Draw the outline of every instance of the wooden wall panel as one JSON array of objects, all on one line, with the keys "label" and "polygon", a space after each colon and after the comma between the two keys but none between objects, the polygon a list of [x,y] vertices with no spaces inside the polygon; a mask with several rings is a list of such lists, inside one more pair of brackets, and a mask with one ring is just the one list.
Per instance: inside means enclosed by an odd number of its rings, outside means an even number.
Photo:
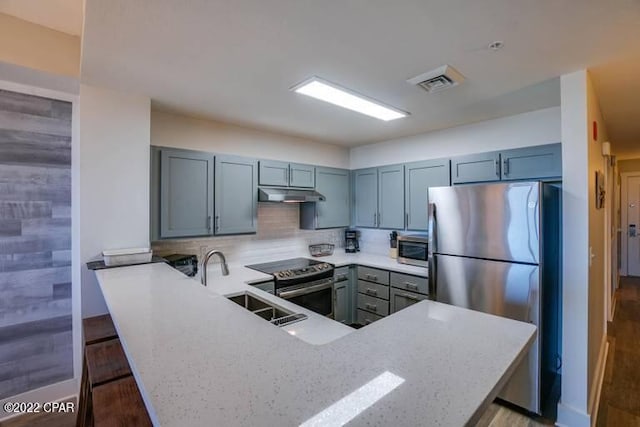
[{"label": "wooden wall panel", "polygon": [[71,307],[71,104],[67,102],[0,90],[0,399],[73,377],[73,361]]}]

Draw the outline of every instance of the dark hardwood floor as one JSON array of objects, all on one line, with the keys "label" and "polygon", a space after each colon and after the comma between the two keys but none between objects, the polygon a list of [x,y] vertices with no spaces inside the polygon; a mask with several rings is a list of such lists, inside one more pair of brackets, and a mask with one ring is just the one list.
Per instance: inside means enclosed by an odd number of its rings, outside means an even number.
[{"label": "dark hardwood floor", "polygon": [[613,322],[609,325],[608,337],[609,347],[596,427],[640,427],[640,278],[621,278],[621,283],[616,295],[616,307]]}]

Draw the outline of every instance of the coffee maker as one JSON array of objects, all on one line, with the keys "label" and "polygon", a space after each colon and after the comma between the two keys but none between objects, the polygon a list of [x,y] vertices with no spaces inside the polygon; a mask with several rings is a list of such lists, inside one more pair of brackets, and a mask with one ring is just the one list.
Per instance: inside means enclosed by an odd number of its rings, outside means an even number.
[{"label": "coffee maker", "polygon": [[345,230],[345,253],[355,253],[359,251],[359,247],[358,236],[359,232],[356,230]]}]

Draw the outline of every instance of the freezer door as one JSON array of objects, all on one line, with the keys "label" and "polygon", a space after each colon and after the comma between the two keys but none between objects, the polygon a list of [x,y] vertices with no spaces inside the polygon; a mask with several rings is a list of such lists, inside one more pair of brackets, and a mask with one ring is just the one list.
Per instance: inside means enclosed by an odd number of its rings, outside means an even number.
[{"label": "freezer door", "polygon": [[429,188],[429,201],[434,207],[428,211],[432,216],[436,245],[432,251],[436,253],[537,264],[540,260],[540,182],[523,182],[521,183],[503,183]]},{"label": "freezer door", "polygon": [[[436,297],[437,301],[534,324],[540,329],[540,275],[539,266],[435,254],[434,258]],[[537,337],[527,356],[520,364],[498,397],[533,412],[540,413],[540,392],[539,341]]]}]

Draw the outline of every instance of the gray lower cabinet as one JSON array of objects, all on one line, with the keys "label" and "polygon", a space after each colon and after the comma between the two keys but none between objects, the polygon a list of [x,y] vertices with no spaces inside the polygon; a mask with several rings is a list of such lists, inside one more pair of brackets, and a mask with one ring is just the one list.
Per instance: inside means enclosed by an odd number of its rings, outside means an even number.
[{"label": "gray lower cabinet", "polygon": [[377,168],[369,168],[354,171],[354,192],[355,196],[354,205],[354,222],[355,226],[364,227],[377,227],[378,199],[378,175]]},{"label": "gray lower cabinet", "polygon": [[374,297],[367,295],[362,294],[358,293],[358,309],[365,310],[381,316],[387,316],[389,313],[389,301],[384,299]]},{"label": "gray lower cabinet", "polygon": [[282,186],[284,187],[289,186],[289,163],[280,161],[260,160],[259,163],[259,185],[270,186]]},{"label": "gray lower cabinet", "polygon": [[215,208],[214,229],[215,235],[249,233],[255,233],[257,229],[257,163],[255,159],[233,156],[216,156],[215,163]]},{"label": "gray lower cabinet", "polygon": [[300,206],[300,228],[305,229],[318,229],[344,227],[350,226],[350,174],[349,170],[323,167],[315,167],[315,179],[316,191],[325,196],[326,200],[322,202],[308,203],[302,203]]},{"label": "gray lower cabinet", "polygon": [[289,186],[293,187],[310,188],[314,188],[316,185],[315,166],[291,163],[289,166]]},{"label": "gray lower cabinet", "polygon": [[[363,266],[357,266],[357,295],[356,299],[357,311],[357,322],[362,325],[365,325],[381,318],[389,314],[389,297],[390,293],[389,282],[389,271]],[[367,312],[372,315],[366,315]],[[363,314],[365,318],[363,321]]]},{"label": "gray lower cabinet", "polygon": [[508,150],[501,152],[502,167],[502,180],[509,180],[560,178],[562,175],[562,162],[561,143],[553,144]]},{"label": "gray lower cabinet", "polygon": [[358,292],[366,295],[387,300],[389,299],[389,285],[382,285],[362,280],[358,280]]},{"label": "gray lower cabinet", "polygon": [[428,299],[427,295],[424,295],[399,289],[391,288],[390,297],[390,312],[395,313],[409,306],[421,301]]},{"label": "gray lower cabinet", "polygon": [[356,323],[360,325],[366,326],[367,325],[383,318],[385,317],[381,316],[380,316],[364,310],[358,309],[357,312],[356,319]]},{"label": "gray lower cabinet", "polygon": [[405,216],[404,207],[405,203],[404,186],[404,165],[393,165],[378,168],[378,214],[377,225],[379,228],[400,229],[404,229],[405,225]]},{"label": "gray lower cabinet", "polygon": [[450,159],[439,159],[405,164],[405,204],[406,226],[406,230],[427,231],[428,187],[448,186],[451,184],[450,179]]},{"label": "gray lower cabinet", "polygon": [[334,272],[334,278],[335,282],[334,287],[334,320],[338,321],[345,324],[351,324],[354,322],[353,317],[354,317],[353,310],[355,305],[353,295],[353,277],[352,272],[353,268],[347,266],[336,268]]},{"label": "gray lower cabinet", "polygon": [[159,206],[160,210],[159,221],[159,238],[212,235],[214,167],[214,154],[186,150],[170,149],[162,149],[160,153],[160,177]]},{"label": "gray lower cabinet", "polygon": [[364,266],[358,266],[357,271],[357,275],[358,279],[381,284],[389,285],[390,281],[389,282],[390,273],[389,271],[383,270],[376,268]]},{"label": "gray lower cabinet", "polygon": [[405,274],[404,273],[390,272],[390,282],[391,286],[396,288],[424,294],[429,294],[428,279],[427,277],[423,277]]},{"label": "gray lower cabinet", "polygon": [[499,181],[501,177],[500,156],[500,152],[489,152],[455,157],[451,159],[451,180],[452,184]]}]

